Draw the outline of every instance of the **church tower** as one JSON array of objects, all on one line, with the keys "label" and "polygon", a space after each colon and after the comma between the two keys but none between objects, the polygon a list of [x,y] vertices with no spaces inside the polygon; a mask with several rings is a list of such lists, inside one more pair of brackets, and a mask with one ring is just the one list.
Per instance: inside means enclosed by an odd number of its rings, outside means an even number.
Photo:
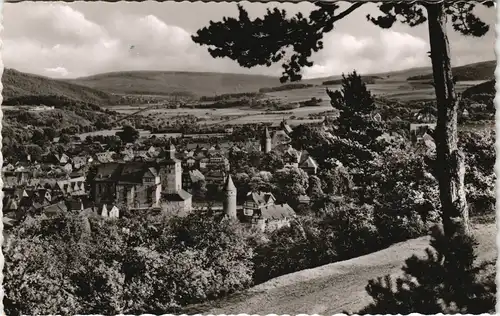
[{"label": "church tower", "polygon": [[269,153],[271,150],[271,137],[269,131],[267,127],[265,127],[265,130],[262,136],[261,143],[261,150],[265,152],[263,153]]},{"label": "church tower", "polygon": [[172,143],[166,151],[166,155],[165,159],[161,163],[160,174],[162,187],[162,191],[166,193],[172,194],[177,192],[182,189],[182,172],[181,161],[176,158],[175,155],[176,151],[175,147]]},{"label": "church tower", "polygon": [[237,217],[237,190],[230,175],[229,174],[226,180],[224,188],[225,190],[225,197],[223,206],[223,210],[226,215],[230,218],[236,219]]}]

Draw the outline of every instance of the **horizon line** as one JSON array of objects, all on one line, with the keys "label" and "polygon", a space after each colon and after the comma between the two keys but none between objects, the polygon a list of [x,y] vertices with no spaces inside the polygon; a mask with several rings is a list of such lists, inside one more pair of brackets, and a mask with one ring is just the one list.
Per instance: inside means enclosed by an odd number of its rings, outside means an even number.
[{"label": "horizon line", "polygon": [[[10,68],[4,65],[4,70],[12,70],[28,74],[30,74],[55,80],[79,80],[104,75],[124,73],[138,73],[142,72],[161,73],[171,73],[214,74],[236,75],[274,78],[279,79],[280,75],[259,74],[255,74],[231,72],[199,71],[179,70],[145,70],[147,69],[139,70],[121,70],[102,72],[84,76],[72,77],[55,77],[28,72],[21,71],[15,68]],[[396,72],[402,72],[414,69],[432,68],[431,64],[427,66],[419,66],[396,70],[388,70],[383,72],[365,73],[365,74],[355,69],[351,70],[357,72],[363,76],[378,75]],[[340,77],[346,73],[342,72],[342,73],[328,76],[314,77],[305,79],[304,77],[299,81],[317,80],[335,77]],[[485,62],[498,62],[494,59],[484,60],[469,63],[465,63],[453,66],[451,67],[460,67],[468,65],[472,65]]]}]

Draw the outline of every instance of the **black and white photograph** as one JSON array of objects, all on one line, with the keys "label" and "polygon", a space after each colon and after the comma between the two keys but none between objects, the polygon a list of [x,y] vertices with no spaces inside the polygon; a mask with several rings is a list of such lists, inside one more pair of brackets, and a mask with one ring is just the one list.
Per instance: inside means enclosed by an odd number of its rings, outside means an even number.
[{"label": "black and white photograph", "polygon": [[495,314],[497,244],[495,177],[495,137],[496,1],[427,1],[209,2],[5,1],[2,8],[2,125],[3,315],[278,314]]}]

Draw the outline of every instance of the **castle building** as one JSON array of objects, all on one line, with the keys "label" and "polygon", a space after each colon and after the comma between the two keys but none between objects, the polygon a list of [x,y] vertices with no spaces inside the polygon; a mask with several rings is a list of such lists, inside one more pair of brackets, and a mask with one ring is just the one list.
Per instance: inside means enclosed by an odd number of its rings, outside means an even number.
[{"label": "castle building", "polygon": [[237,217],[237,190],[230,175],[228,175],[226,179],[225,186],[224,185],[225,193],[225,197],[223,205],[223,210],[226,215],[230,218],[236,219]]},{"label": "castle building", "polygon": [[174,145],[171,144],[169,148],[166,152],[166,158],[159,163],[161,164],[160,171],[160,176],[162,184],[163,192],[171,194],[176,192],[182,189],[182,172],[181,161],[175,157],[176,150]]},{"label": "castle building", "polygon": [[119,203],[124,205],[131,209],[153,208],[159,206],[161,187],[160,178],[156,169],[148,164],[132,162],[134,163],[109,163],[98,165],[93,176],[88,178],[91,188],[90,192],[93,200],[96,204],[105,203]]},{"label": "castle building", "polygon": [[110,204],[117,203],[126,207],[131,210],[136,209],[146,209],[157,208],[170,213],[183,213],[190,212],[192,207],[192,195],[182,189],[182,171],[181,162],[175,156],[175,148],[172,144],[169,149],[163,152],[164,155],[156,163],[146,162],[108,163],[97,165],[94,173],[90,173],[88,178],[91,188],[90,192],[94,202],[98,204]]},{"label": "castle building", "polygon": [[192,195],[182,188],[182,170],[181,161],[175,157],[176,151],[175,147],[172,143],[166,153],[166,157],[160,161],[160,177],[162,182],[161,207],[164,212],[172,213],[176,213],[179,215],[184,215],[188,213],[192,210]]}]

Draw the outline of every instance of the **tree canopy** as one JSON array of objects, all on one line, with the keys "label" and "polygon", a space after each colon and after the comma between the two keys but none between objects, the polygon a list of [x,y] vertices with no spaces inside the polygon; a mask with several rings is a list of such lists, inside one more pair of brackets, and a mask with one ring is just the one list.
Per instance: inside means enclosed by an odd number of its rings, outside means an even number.
[{"label": "tree canopy", "polygon": [[139,132],[133,127],[129,125],[125,125],[122,130],[122,131],[117,132],[116,135],[125,143],[132,143],[136,141],[139,136]]},{"label": "tree canopy", "polygon": [[[224,17],[222,21],[216,22],[211,21],[209,25],[199,30],[191,37],[196,44],[208,46],[208,50],[213,58],[229,58],[238,62],[241,67],[251,68],[257,66],[270,66],[281,61],[283,69],[281,82],[302,80],[301,71],[303,67],[309,67],[313,65],[311,58],[313,54],[323,48],[323,35],[333,30],[335,22],[347,16],[365,3],[353,3],[346,9],[342,10],[338,3],[321,3],[317,2],[317,9],[312,11],[307,17],[300,13],[290,17],[285,10],[269,9],[263,18],[250,19],[249,15],[242,5],[238,4],[239,18]],[[367,15],[367,21],[384,29],[391,28],[396,21],[413,27],[427,22],[426,3],[418,1],[410,3],[383,3],[377,6],[381,15],[377,16]],[[454,30],[468,36],[482,36],[488,32],[489,26],[478,18],[473,11],[476,5],[492,7],[495,1],[485,1],[480,3],[462,2],[453,2],[445,3],[445,12],[450,17]]]},{"label": "tree canopy", "polygon": [[[452,235],[460,231],[469,232],[468,213],[464,181],[464,157],[458,146],[458,131],[457,127],[458,111],[458,100],[455,90],[455,79],[452,74],[450,52],[446,28],[449,18],[454,30],[466,36],[481,37],[489,31],[489,26],[473,13],[476,3],[466,2],[456,2],[426,3],[422,1],[411,2],[383,3],[378,5],[380,16],[367,15],[367,21],[384,29],[390,28],[397,22],[413,27],[428,22],[430,48],[429,57],[431,58],[437,104],[437,123],[435,136],[437,156],[436,161],[439,166],[437,175],[443,211],[443,221],[446,233]],[[248,12],[238,4],[239,15],[238,19],[225,17],[222,22],[210,22],[210,25],[199,30],[192,38],[195,43],[208,46],[209,53],[215,58],[227,57],[238,62],[240,66],[250,68],[260,65],[267,66],[283,61],[281,82],[300,81],[302,68],[313,66],[311,55],[323,48],[323,36],[334,29],[335,22],[347,16],[363,5],[363,3],[354,3],[344,10],[336,3],[327,3],[317,2],[317,8],[306,17],[300,12],[289,18],[285,10],[269,9],[263,18],[250,19]],[[478,4],[488,7],[494,6],[494,1],[485,1]],[[342,99],[338,93],[331,96],[335,102]]]}]

